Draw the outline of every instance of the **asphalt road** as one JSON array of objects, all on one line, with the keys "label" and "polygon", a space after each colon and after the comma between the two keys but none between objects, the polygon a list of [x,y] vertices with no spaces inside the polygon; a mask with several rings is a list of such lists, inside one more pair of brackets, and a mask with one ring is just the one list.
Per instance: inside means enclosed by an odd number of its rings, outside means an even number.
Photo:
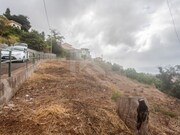
[{"label": "asphalt road", "polygon": [[[12,69],[11,67],[12,71],[13,71],[23,67],[26,67],[26,62],[22,63],[18,62],[13,62],[12,65]],[[8,73],[8,63],[2,63],[1,66],[1,75],[9,74]],[[28,61],[28,64],[32,63],[30,62],[32,61]]]}]

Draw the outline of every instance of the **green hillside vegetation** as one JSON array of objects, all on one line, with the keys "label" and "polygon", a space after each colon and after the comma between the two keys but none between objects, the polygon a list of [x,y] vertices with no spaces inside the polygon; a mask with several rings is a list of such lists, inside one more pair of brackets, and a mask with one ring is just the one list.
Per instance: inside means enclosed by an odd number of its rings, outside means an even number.
[{"label": "green hillside vegetation", "polygon": [[39,33],[38,31],[34,30],[30,31],[32,32],[23,32],[23,33],[20,37],[20,41],[23,42],[27,43],[28,44],[30,49],[33,49],[39,51],[46,51],[46,48],[48,48],[48,46],[46,42],[45,43],[45,39],[43,33]]},{"label": "green hillside vegetation", "polygon": [[12,28],[12,27],[7,24],[9,24],[9,20],[5,17],[4,16],[0,16],[0,43],[12,44],[19,41],[19,37],[21,33],[21,30],[14,28]]},{"label": "green hillside vegetation", "polygon": [[9,20],[12,20],[22,25],[21,29],[24,31],[28,32],[28,31],[31,27],[30,21],[29,21],[27,16],[23,15],[11,15],[11,12],[9,8],[8,7],[3,15]]},{"label": "green hillside vegetation", "polygon": [[165,68],[159,67],[159,74],[155,75],[150,74],[146,73],[139,73],[133,68],[122,69],[124,68],[118,64],[115,63],[113,64],[109,62],[101,61],[96,61],[96,65],[97,64],[103,68],[105,69],[105,71],[111,70],[119,74],[121,74],[126,76],[129,78],[134,79],[132,80],[137,80],[138,82],[150,85],[154,85],[156,88],[165,93],[172,96],[176,97],[180,99],[180,65],[177,65],[173,67],[172,66],[166,67]]},{"label": "green hillside vegetation", "polygon": [[142,83],[143,83],[151,85],[155,85],[155,86],[159,87],[160,83],[160,80],[154,75],[146,73],[137,73],[135,69],[131,68],[126,69],[124,71],[126,76],[132,79],[134,79]]},{"label": "green hillside vegetation", "polygon": [[[17,42],[23,42],[28,44],[29,48],[34,50],[46,52],[51,52],[56,54],[59,56],[64,56],[65,54],[65,53],[61,46],[60,47],[62,40],[65,38],[59,34],[56,30],[53,30],[51,31],[52,35],[49,35],[47,39],[44,32],[39,32],[36,30],[32,30],[29,32],[30,27],[31,29],[31,24],[28,17],[24,15],[11,15],[11,12],[9,8],[7,8],[4,14],[0,16],[0,44],[6,44],[11,45]],[[17,28],[9,26],[10,20],[12,20],[22,25],[21,30]],[[51,47],[51,43],[52,45],[52,50]]]},{"label": "green hillside vegetation", "polygon": [[174,66],[163,67],[165,68],[161,67],[159,67],[159,72],[161,72],[157,75],[157,79],[158,77],[161,81],[161,83],[159,87],[160,90],[172,96],[174,96],[180,99],[180,65],[175,65],[177,66],[172,67]]},{"label": "green hillside vegetation", "polygon": [[61,43],[63,42],[64,37],[62,36],[61,35],[58,31],[57,33],[57,30],[52,29],[51,31],[51,35],[48,35],[48,37],[46,41],[46,43],[50,45],[52,43],[52,49],[51,46],[49,46],[50,50],[52,50],[53,54],[54,53],[59,57],[65,57],[66,55],[66,51],[61,47]]}]

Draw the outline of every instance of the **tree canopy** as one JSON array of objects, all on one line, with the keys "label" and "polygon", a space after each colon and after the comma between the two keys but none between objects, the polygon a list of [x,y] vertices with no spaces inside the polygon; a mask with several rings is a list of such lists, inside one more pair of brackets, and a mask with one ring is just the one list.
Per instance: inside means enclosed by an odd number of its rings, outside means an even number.
[{"label": "tree canopy", "polygon": [[9,8],[8,7],[3,15],[7,17],[9,19],[11,17],[11,13]]},{"label": "tree canopy", "polygon": [[13,15],[12,17],[11,15],[11,20],[13,20],[21,24],[22,25],[21,29],[25,31],[28,31],[31,27],[31,25],[29,21],[27,16],[21,15]]},{"label": "tree canopy", "polygon": [[166,93],[176,97],[179,98],[180,98],[180,65],[175,65],[177,66],[172,67],[174,66],[163,67],[165,68],[161,67],[158,68],[160,73],[156,76],[161,80],[161,85],[159,87],[160,90]]},{"label": "tree canopy", "polygon": [[11,12],[9,8],[7,8],[4,14],[4,16],[5,16],[10,20],[16,21],[17,22],[22,25],[21,29],[25,31],[28,31],[31,27],[31,25],[28,17],[23,15],[11,15]]},{"label": "tree canopy", "polygon": [[[61,46],[61,44],[63,41],[64,37],[56,30],[51,30],[51,36],[50,34],[46,40],[45,32],[39,32],[35,30],[29,31],[31,32],[27,31],[31,28],[31,25],[28,17],[24,15],[11,15],[11,12],[9,8],[7,8],[4,14],[4,16],[0,16],[0,43],[5,43],[10,45],[15,43],[18,42],[24,42],[28,44],[29,48],[39,51],[46,51],[51,52],[51,43],[52,45],[52,53],[54,53],[58,55],[59,56],[64,56],[65,54],[65,52]],[[9,20],[13,20],[21,24],[22,26],[20,31],[20,29],[9,26]]]},{"label": "tree canopy", "polygon": [[44,51],[44,50],[47,46],[47,45],[44,39],[41,34],[42,33],[37,32],[39,31],[33,30],[30,32],[24,32],[24,34],[20,37],[20,41],[23,42],[27,43],[28,44],[30,49],[33,49],[39,51]]},{"label": "tree canopy", "polygon": [[62,47],[61,46],[62,42],[64,38],[65,37],[61,36],[59,32],[56,31],[58,30],[51,30],[52,35],[48,35],[48,37],[47,42],[49,46],[50,44],[49,48],[51,49],[51,42],[52,44],[52,53],[54,53],[58,55],[59,56],[63,56],[65,52],[64,51]]}]

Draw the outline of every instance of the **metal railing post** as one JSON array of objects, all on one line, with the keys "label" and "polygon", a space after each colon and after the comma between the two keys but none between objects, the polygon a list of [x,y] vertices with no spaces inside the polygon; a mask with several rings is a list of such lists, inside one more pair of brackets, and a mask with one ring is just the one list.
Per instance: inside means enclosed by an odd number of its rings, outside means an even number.
[{"label": "metal railing post", "polygon": [[12,51],[10,49],[9,53],[9,57],[8,70],[8,77],[11,77],[11,67],[12,69],[11,64],[11,57]]},{"label": "metal railing post", "polygon": [[35,53],[33,51],[33,64],[35,64]]},{"label": "metal railing post", "polygon": [[40,61],[40,56],[41,56],[39,53],[39,59]]},{"label": "metal railing post", "polygon": [[0,82],[1,80],[1,69],[2,71],[1,66],[1,48],[0,51]]},{"label": "metal railing post", "polygon": [[26,69],[28,69],[28,50],[26,53],[26,62],[25,60],[26,64]]}]

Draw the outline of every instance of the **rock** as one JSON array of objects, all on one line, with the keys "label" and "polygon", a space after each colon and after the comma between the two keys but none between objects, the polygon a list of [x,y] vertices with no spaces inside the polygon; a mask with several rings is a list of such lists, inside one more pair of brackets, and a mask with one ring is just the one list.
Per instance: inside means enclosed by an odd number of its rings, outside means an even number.
[{"label": "rock", "polygon": [[30,97],[27,93],[25,96],[25,100],[28,101],[30,100]]},{"label": "rock", "polygon": [[11,103],[12,104],[8,104],[8,107],[11,108],[15,107],[15,105]]},{"label": "rock", "polygon": [[21,98],[17,97],[16,96],[16,100],[19,100]]},{"label": "rock", "polygon": [[9,109],[9,106],[4,106],[3,109]]}]

